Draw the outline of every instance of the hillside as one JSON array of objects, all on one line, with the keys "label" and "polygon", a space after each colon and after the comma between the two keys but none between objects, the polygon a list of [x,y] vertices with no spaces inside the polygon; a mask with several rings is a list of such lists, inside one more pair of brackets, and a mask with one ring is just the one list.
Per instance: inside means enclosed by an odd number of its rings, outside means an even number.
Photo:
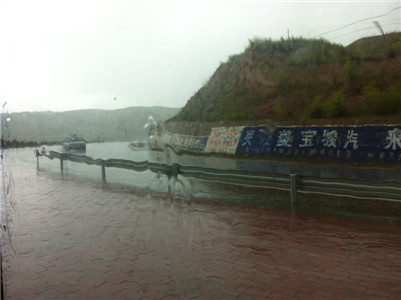
[{"label": "hillside", "polygon": [[13,141],[11,140],[30,142],[52,142],[63,141],[68,134],[76,133],[84,137],[87,141],[91,141],[99,139],[106,141],[129,141],[146,139],[148,132],[144,128],[150,114],[154,119],[163,121],[175,115],[180,110],[176,108],[156,107],[131,107],[129,108],[114,110],[81,110],[61,112],[53,112],[49,111],[39,112],[32,112],[10,113],[9,129],[5,134],[5,140]]},{"label": "hillside", "polygon": [[186,121],[209,122],[223,121],[228,122],[238,122],[262,120],[272,121],[276,124],[328,123],[344,123],[348,124],[365,123],[401,122],[401,33],[393,33],[385,36],[378,36],[361,39],[346,47],[320,39],[311,39],[295,38],[276,41],[261,39],[250,40],[249,45],[242,54],[232,55],[227,62],[221,64],[205,85],[191,97],[180,113],[169,121],[174,122]]}]

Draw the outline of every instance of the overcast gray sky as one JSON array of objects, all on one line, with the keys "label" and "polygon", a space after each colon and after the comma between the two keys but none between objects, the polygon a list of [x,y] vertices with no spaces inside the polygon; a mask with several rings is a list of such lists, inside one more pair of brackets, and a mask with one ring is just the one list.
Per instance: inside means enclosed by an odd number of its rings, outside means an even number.
[{"label": "overcast gray sky", "polygon": [[289,36],[322,37],[336,43],[346,45],[362,37],[380,34],[373,21],[378,21],[386,32],[400,31],[400,1],[387,2],[351,1],[280,2],[262,1],[189,1],[79,0],[0,0],[0,100],[2,105],[6,100],[9,112],[50,110],[61,111],[90,108],[113,109],[134,106],[155,106],[182,107],[193,94],[206,83],[221,62],[225,62],[231,54],[242,53],[248,45],[248,40],[256,37],[278,39]]}]

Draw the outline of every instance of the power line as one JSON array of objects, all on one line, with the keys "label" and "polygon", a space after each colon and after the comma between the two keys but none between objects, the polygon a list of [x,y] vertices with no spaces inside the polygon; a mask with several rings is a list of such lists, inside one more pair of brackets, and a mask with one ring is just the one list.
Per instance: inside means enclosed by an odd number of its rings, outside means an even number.
[{"label": "power line", "polygon": [[[308,31],[325,28],[336,28],[336,30],[337,30],[339,26],[345,27],[346,26],[350,24],[345,25],[343,24],[338,24],[336,25],[331,25],[315,27],[301,28],[299,28],[291,29],[291,32],[299,32]],[[396,19],[388,19],[381,21],[380,22],[381,25],[394,25],[400,22],[400,18]],[[370,21],[361,21],[361,24],[369,24],[372,22]],[[385,22],[393,22],[395,21],[399,21],[397,23],[393,23],[389,24]]]},{"label": "power line", "polygon": [[356,21],[353,22],[339,28],[325,32],[314,37],[319,37],[330,33],[338,31],[343,29],[361,22],[378,18],[386,16],[390,14],[394,11],[399,10],[401,7],[400,5],[399,7],[397,7],[384,14],[376,16],[363,19]]},{"label": "power line", "polygon": [[372,25],[371,27],[366,27],[361,29],[355,30],[351,32],[338,36],[336,36],[329,39],[336,39],[351,35],[352,34],[358,32],[369,30],[372,30],[373,29]]}]

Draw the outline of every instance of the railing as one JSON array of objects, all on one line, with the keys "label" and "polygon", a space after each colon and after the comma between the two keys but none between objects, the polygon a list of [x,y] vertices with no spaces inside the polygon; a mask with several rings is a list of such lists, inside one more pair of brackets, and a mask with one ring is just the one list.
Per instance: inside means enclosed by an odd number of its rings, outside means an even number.
[{"label": "railing", "polygon": [[260,188],[269,188],[290,191],[292,202],[296,202],[296,193],[325,194],[329,195],[382,200],[397,201],[401,202],[401,183],[380,183],[351,180],[333,179],[305,177],[294,174],[290,174],[289,176],[263,173],[251,173],[231,171],[225,171],[192,167],[185,167],[179,166],[179,174],[186,177],[191,177],[211,182],[218,182]]},{"label": "railing", "polygon": [[118,159],[111,159],[105,160],[92,158],[87,156],[69,153],[60,153],[52,151],[43,155],[36,149],[37,163],[39,168],[39,157],[42,156],[52,159],[59,159],[61,174],[63,174],[63,163],[65,160],[92,165],[97,165],[101,167],[102,177],[102,181],[106,183],[106,167],[122,168],[140,172],[148,170],[164,174],[170,177],[176,177],[179,175],[189,178],[193,178],[204,181],[217,183],[230,184],[258,188],[275,189],[289,191],[291,196],[291,204],[297,203],[297,193],[310,194],[320,194],[345,197],[401,202],[401,182],[375,182],[333,178],[316,178],[301,176],[294,174],[285,175],[281,174],[257,173],[232,170],[223,170],[190,166],[183,166],[177,163],[171,165],[146,161],[137,162],[128,160]]},{"label": "railing", "polygon": [[85,163],[89,165],[96,165],[101,167],[102,177],[102,181],[106,183],[106,167],[110,167],[127,169],[132,170],[139,172],[143,171],[150,170],[154,172],[160,172],[165,174],[169,174],[172,167],[163,164],[151,163],[147,161],[142,161],[138,162],[129,160],[119,159],[109,159],[105,160],[101,159],[94,159],[91,157],[83,155],[70,153],[59,153],[54,151],[50,151],[47,153],[41,153],[37,150],[34,151],[37,157],[37,165],[39,168],[39,157],[41,156],[46,157],[52,160],[55,159],[60,159],[60,170],[62,175],[64,172],[64,161],[68,160],[69,161],[80,163]]}]

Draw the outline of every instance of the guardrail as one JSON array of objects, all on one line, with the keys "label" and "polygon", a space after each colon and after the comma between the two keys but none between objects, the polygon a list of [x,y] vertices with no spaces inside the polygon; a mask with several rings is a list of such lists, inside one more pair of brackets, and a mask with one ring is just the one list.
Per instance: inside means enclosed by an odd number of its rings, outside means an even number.
[{"label": "guardrail", "polygon": [[101,167],[102,177],[102,181],[106,183],[106,167],[110,167],[127,169],[132,170],[139,172],[150,170],[154,172],[160,172],[166,174],[170,174],[172,167],[164,164],[153,163],[146,161],[142,161],[138,162],[129,160],[119,159],[109,159],[105,160],[98,158],[99,159],[94,159],[91,157],[83,155],[70,153],[61,153],[54,151],[50,151],[47,153],[42,153],[35,149],[35,154],[37,158],[37,167],[39,167],[39,157],[43,156],[48,158],[52,160],[55,159],[60,159],[60,170],[62,175],[64,172],[64,161],[68,160],[69,161],[80,163],[85,163],[89,165],[96,165]]},{"label": "guardrail", "polygon": [[393,201],[401,203],[401,182],[376,182],[327,178],[316,178],[301,176],[294,174],[283,175],[283,174],[256,173],[232,170],[223,170],[190,166],[183,166],[177,163],[171,165],[146,161],[137,162],[128,160],[118,159],[107,159],[109,160],[96,159],[83,155],[68,153],[60,153],[53,151],[43,154],[35,149],[38,169],[39,167],[39,157],[42,156],[52,159],[59,159],[61,174],[63,174],[63,163],[65,160],[92,165],[97,165],[101,167],[102,177],[102,181],[106,183],[106,167],[122,168],[132,170],[139,172],[147,170],[154,172],[165,174],[169,177],[176,177],[179,175],[189,178],[194,178],[202,181],[229,184],[258,188],[276,189],[287,191],[291,194],[291,204],[297,204],[297,193],[312,194],[318,194],[365,199]]}]

